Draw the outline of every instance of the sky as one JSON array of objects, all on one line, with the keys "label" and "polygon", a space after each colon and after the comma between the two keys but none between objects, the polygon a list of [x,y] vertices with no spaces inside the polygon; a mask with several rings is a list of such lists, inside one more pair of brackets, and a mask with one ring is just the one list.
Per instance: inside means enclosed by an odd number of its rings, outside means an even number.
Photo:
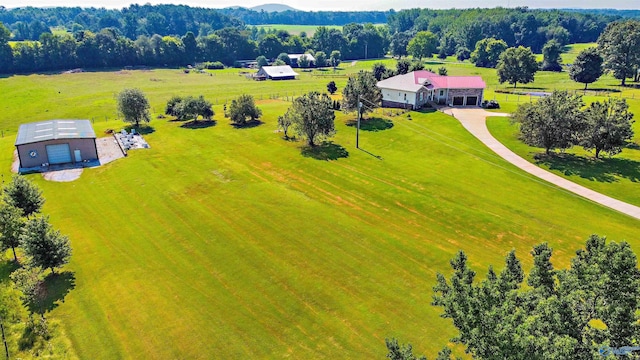
[{"label": "sky", "polygon": [[0,0],[0,5],[9,8],[19,7],[27,5],[37,7],[62,6],[68,7],[72,6],[89,7],[122,8],[134,3],[143,4],[147,3],[156,4],[166,4],[171,3],[210,8],[222,8],[236,5],[250,7],[270,3],[278,3],[288,5],[299,10],[312,11],[326,10],[341,11],[387,10],[392,9],[398,10],[410,8],[429,8],[436,9],[485,7],[483,8],[527,6],[531,8],[604,8],[627,9],[640,9],[640,2],[636,0],[496,0],[450,0],[446,1],[426,0],[369,0],[365,1],[359,0],[325,0],[319,1],[297,0],[197,0],[144,0],[140,1],[130,0],[31,0],[27,2],[23,0]]}]

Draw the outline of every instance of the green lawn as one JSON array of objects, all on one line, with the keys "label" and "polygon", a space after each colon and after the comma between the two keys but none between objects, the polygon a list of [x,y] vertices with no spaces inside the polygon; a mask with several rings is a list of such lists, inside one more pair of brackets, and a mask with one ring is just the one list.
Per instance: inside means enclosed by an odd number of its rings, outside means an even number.
[{"label": "green lawn", "polygon": [[[145,136],[152,149],[132,151],[129,157],[99,168],[86,170],[78,181],[67,183],[46,182],[40,175],[28,175],[43,189],[52,223],[70,237],[75,252],[68,270],[75,272],[75,287],[49,316],[60,320],[78,357],[95,359],[244,358],[382,359],[385,355],[384,337],[395,336],[432,358],[455,332],[451,323],[439,317],[440,309],[430,305],[436,272],[448,272],[448,262],[459,248],[467,252],[472,266],[482,275],[490,263],[500,269],[503,256],[514,247],[528,269],[531,264],[528,254],[532,245],[546,240],[555,250],[554,264],[562,268],[590,233],[604,234],[615,240],[627,239],[635,250],[640,251],[640,228],[637,221],[591,203],[528,176],[491,153],[452,118],[439,113],[413,113],[389,118],[394,126],[384,131],[361,131],[361,150],[355,149],[355,129],[346,125],[354,115],[337,114],[337,134],[327,152],[349,155],[329,162],[302,155],[302,142],[286,142],[275,132],[277,117],[285,112],[289,102],[270,98],[323,89],[332,78],[341,90],[347,78],[314,77],[304,72],[298,81],[252,82],[231,69],[212,76],[170,70],[91,72],[78,74],[14,76],[1,78],[0,137],[0,174],[8,178],[16,129],[20,123],[55,118],[91,118],[98,134],[109,128],[120,129],[124,124],[116,119],[114,94],[125,87],[139,87],[149,96],[155,115],[161,113],[167,100],[174,94],[203,95],[214,103],[216,126],[199,129],[182,128],[180,123],[153,118],[153,132]],[[255,94],[264,113],[262,126],[235,130],[222,115],[222,102],[244,92]],[[489,71],[462,64],[448,67],[451,74],[482,73],[493,86]],[[338,75],[370,67],[375,61],[344,64]]]},{"label": "green lawn", "polygon": [[305,32],[307,36],[312,37],[319,26],[324,26],[332,30],[332,28],[342,30],[342,26],[334,25],[299,25],[277,24],[266,24],[264,25],[255,25],[258,29],[263,28],[267,31],[272,29],[288,31],[287,32],[292,35],[300,35],[300,33]]}]

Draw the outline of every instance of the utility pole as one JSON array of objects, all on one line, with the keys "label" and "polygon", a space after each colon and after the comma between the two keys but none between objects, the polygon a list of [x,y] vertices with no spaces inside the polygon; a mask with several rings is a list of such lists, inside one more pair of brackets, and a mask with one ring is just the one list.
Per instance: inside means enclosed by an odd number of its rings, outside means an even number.
[{"label": "utility pole", "polygon": [[0,328],[2,333],[2,337],[4,344],[6,355],[6,359],[8,360],[9,358],[9,354],[8,347],[5,335],[3,323],[2,319],[0,317]]},{"label": "utility pole", "polygon": [[358,97],[357,113],[358,111],[357,122],[356,141],[356,148],[360,149],[359,148],[359,134],[361,118],[361,112],[363,104],[362,105],[360,94]]}]

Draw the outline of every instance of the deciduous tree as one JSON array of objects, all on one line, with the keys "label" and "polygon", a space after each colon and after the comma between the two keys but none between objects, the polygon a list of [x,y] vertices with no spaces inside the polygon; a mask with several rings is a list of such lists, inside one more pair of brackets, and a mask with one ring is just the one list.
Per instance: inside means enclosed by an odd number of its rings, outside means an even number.
[{"label": "deciduous tree", "polygon": [[150,122],[151,117],[149,111],[150,107],[148,99],[140,89],[132,88],[130,89],[125,89],[117,95],[117,107],[118,113],[122,115],[125,122],[134,123],[137,128],[140,122]]},{"label": "deciduous tree", "polygon": [[294,110],[290,108],[287,111],[284,115],[278,117],[278,127],[283,130],[285,139],[289,139],[288,130],[291,126],[297,122],[296,118],[297,114]]},{"label": "deciduous tree", "polygon": [[470,61],[478,67],[485,67],[492,68],[497,66],[500,56],[508,47],[505,41],[501,40],[497,40],[494,38],[486,38],[476,42],[475,49],[471,54]]},{"label": "deciduous tree", "polygon": [[520,46],[517,48],[510,48],[503,52],[500,56],[497,68],[497,72],[500,83],[508,82],[516,87],[518,83],[528,83],[533,82],[536,73],[538,69],[538,65],[536,61],[535,56],[530,49]]},{"label": "deciduous tree", "polygon": [[44,269],[50,269],[52,273],[55,273],[55,269],[68,263],[71,256],[71,248],[69,240],[67,236],[61,235],[59,231],[52,228],[47,217],[43,216],[37,216],[28,220],[21,238],[22,245],[27,256],[29,256],[32,265],[40,267]]},{"label": "deciduous tree", "polygon": [[421,31],[416,34],[414,38],[410,40],[407,46],[407,52],[415,58],[419,59],[427,57],[432,57],[436,51],[438,46],[438,37],[430,31]]},{"label": "deciduous tree", "polygon": [[268,65],[268,61],[266,57],[262,55],[261,55],[256,58],[257,67],[260,68],[264,67],[262,66],[266,66]]},{"label": "deciduous tree", "polygon": [[326,53],[322,51],[319,51],[315,53],[316,65],[318,67],[325,67],[327,62],[327,58]]},{"label": "deciduous tree", "polygon": [[610,23],[598,39],[598,49],[604,60],[604,68],[612,71],[615,78],[621,80],[621,85],[624,86],[627,78],[632,76],[640,65],[640,21],[636,20],[628,20]]},{"label": "deciduous tree", "polygon": [[214,114],[211,103],[205,99],[201,94],[199,97],[188,96],[183,98],[178,96],[175,96],[170,99],[167,104],[165,114],[174,116],[179,120],[185,120],[192,119],[197,122],[199,115],[205,120],[211,120]]},{"label": "deciduous tree", "polygon": [[580,144],[586,149],[595,151],[595,158],[599,158],[601,152],[607,153],[610,156],[620,153],[627,142],[632,139],[634,134],[632,126],[634,114],[629,111],[629,107],[625,99],[615,99],[611,98],[601,102],[598,101],[593,103],[584,111],[585,127],[581,134]]},{"label": "deciduous tree", "polygon": [[332,136],[335,132],[335,115],[332,106],[332,102],[328,95],[315,92],[311,92],[295,99],[292,106],[289,110],[294,121],[294,126],[298,134],[307,138],[308,146],[315,147],[318,139]]},{"label": "deciduous tree", "polygon": [[262,111],[256,106],[253,96],[247,94],[243,94],[237,98],[232,100],[227,112],[226,117],[230,118],[233,123],[240,126],[246,124],[247,119],[254,120],[258,119],[262,115]]},{"label": "deciduous tree", "polygon": [[586,91],[588,85],[598,80],[603,73],[603,60],[595,47],[591,47],[580,52],[571,67],[569,72],[570,78],[574,81],[581,83],[584,83]]},{"label": "deciduous tree", "polygon": [[562,50],[562,45],[555,40],[549,40],[544,46],[542,50],[543,54],[543,62],[540,70],[547,71],[551,71],[558,72],[562,71],[561,61],[562,62],[561,56]]},{"label": "deciduous tree", "polygon": [[412,345],[408,343],[404,345],[399,344],[397,338],[393,338],[389,339],[384,339],[387,347],[388,353],[386,357],[391,360],[427,360],[426,356],[421,356],[417,358],[413,353]]},{"label": "deciduous tree", "polygon": [[335,69],[341,62],[341,55],[340,51],[336,50],[335,50],[331,52],[329,61],[330,61],[331,66]]},{"label": "deciduous tree", "polygon": [[346,85],[342,92],[343,96],[341,108],[346,112],[350,112],[357,111],[359,106],[359,102],[363,102],[364,106],[360,107],[361,114],[364,114],[373,110],[373,108],[381,102],[382,98],[381,90],[376,86],[377,82],[372,72],[365,71],[361,71],[355,76],[351,76],[348,80]]},{"label": "deciduous tree", "polygon": [[566,149],[577,143],[579,134],[583,124],[583,115],[580,110],[584,104],[580,96],[571,95],[565,91],[555,91],[552,95],[545,97],[534,103],[527,103],[520,105],[512,117],[512,121],[520,123],[520,139],[528,145],[544,148],[547,154],[555,148]]}]

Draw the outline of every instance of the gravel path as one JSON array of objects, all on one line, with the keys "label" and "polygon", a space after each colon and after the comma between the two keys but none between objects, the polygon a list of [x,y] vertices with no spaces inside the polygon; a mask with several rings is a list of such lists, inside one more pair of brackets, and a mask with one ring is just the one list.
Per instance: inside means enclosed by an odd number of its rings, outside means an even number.
[{"label": "gravel path", "polygon": [[445,108],[441,110],[447,114],[451,115],[458,119],[465,128],[494,152],[512,164],[529,173],[537,177],[578,195],[632,217],[640,220],[640,207],[612,198],[577,184],[543,169],[533,164],[519,156],[510,150],[491,135],[486,125],[486,118],[490,116],[510,116],[508,114],[488,112],[483,109],[455,108]]}]

